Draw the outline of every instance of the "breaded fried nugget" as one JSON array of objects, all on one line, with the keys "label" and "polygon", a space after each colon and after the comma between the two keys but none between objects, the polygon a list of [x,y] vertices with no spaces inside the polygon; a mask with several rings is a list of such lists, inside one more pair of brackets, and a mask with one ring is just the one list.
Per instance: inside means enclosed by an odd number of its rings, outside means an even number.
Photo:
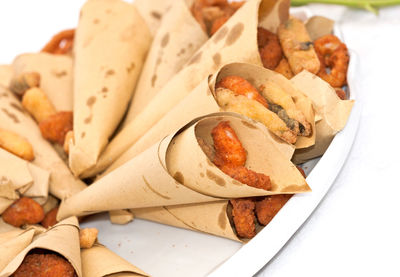
[{"label": "breaded fried nugget", "polygon": [[284,57],[283,57],[276,68],[275,67],[274,71],[279,73],[286,77],[288,79],[290,79],[295,76],[294,75],[286,58]]},{"label": "breaded fried nugget", "polygon": [[71,277],[75,277],[77,276],[73,267],[66,259],[56,254],[41,254],[29,253],[24,259],[22,263],[12,276],[13,277]]},{"label": "breaded fried nugget", "polygon": [[276,195],[266,196],[263,200],[259,201],[257,201],[255,205],[255,209],[258,221],[261,225],[267,225],[279,211],[286,203],[292,196],[292,195],[288,194],[290,195]]},{"label": "breaded fried nugget", "polygon": [[260,54],[261,59],[264,67],[272,70],[276,68],[281,60],[283,55],[283,52],[277,35],[263,28],[258,27],[258,31],[257,35],[258,41],[258,46]]},{"label": "breaded fried nugget", "polygon": [[264,174],[255,172],[243,166],[237,167],[233,167],[229,165],[223,165],[219,167],[224,173],[228,175],[232,178],[240,182],[249,186],[257,188],[267,190],[271,190],[272,186],[269,176],[267,176]]},{"label": "breaded fried nugget", "polygon": [[59,207],[60,206],[58,206],[54,208],[47,213],[44,218],[41,222],[41,225],[46,228],[48,228],[53,226],[58,222],[57,219],[56,219]]},{"label": "breaded fried nugget", "polygon": [[52,115],[40,122],[39,126],[43,137],[49,141],[58,143],[63,146],[66,134],[73,129],[73,113],[70,111],[62,111]]},{"label": "breaded fried nugget", "polygon": [[255,204],[252,200],[248,199],[233,199],[229,201],[232,205],[232,214],[235,227],[237,233],[239,237],[251,239],[256,235],[255,226],[255,213],[254,215]]},{"label": "breaded fried nugget", "polygon": [[267,108],[268,108],[268,104],[267,102],[253,85],[245,79],[239,76],[235,76],[231,75],[233,76],[228,76],[219,81],[216,85],[216,88],[225,88],[230,90],[236,94],[237,95],[242,95],[250,99],[255,100],[263,105]]},{"label": "breaded fried nugget", "polygon": [[38,223],[42,221],[44,217],[44,213],[43,209],[37,202],[32,199],[26,197],[22,197],[16,201],[3,212],[2,217],[5,222],[12,225],[16,227],[20,227],[25,224],[34,224]]}]

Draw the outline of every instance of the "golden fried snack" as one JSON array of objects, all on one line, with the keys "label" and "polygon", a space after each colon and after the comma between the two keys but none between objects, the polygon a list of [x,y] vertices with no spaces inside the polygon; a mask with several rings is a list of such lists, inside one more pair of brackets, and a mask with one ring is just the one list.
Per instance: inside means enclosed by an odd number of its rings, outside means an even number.
[{"label": "golden fried snack", "polygon": [[225,88],[230,90],[236,94],[237,95],[242,95],[250,99],[256,100],[267,108],[268,108],[268,104],[267,102],[253,85],[245,79],[239,76],[227,76],[221,80],[216,84],[216,88]]},{"label": "golden fried snack", "polygon": [[64,145],[65,138],[67,133],[73,129],[73,113],[70,111],[62,111],[55,114],[51,115],[42,121],[40,122],[39,126],[43,137],[48,140],[52,142],[59,143],[60,145]]},{"label": "golden fried snack", "polygon": [[258,46],[260,54],[261,59],[264,67],[272,70],[276,68],[281,60],[283,55],[282,49],[277,35],[263,28],[258,27],[257,40],[258,38]]},{"label": "golden fried snack", "polygon": [[292,144],[296,142],[297,138],[297,134],[288,128],[285,122],[276,114],[268,109],[257,101],[250,99],[245,96],[241,95],[237,95],[230,90],[222,88],[218,88],[216,91],[216,98],[219,105],[224,111],[235,112],[246,116],[262,123],[272,132],[279,137],[285,141]]},{"label": "golden fried snack", "polygon": [[286,124],[288,127],[298,135],[305,136],[309,136],[311,133],[311,125],[306,119],[304,115],[296,106],[291,96],[283,90],[280,86],[275,83],[271,81],[266,81],[260,88],[261,94],[268,102],[271,110],[277,114]]},{"label": "golden fried snack", "polygon": [[17,134],[6,130],[0,129],[0,147],[9,152],[25,160],[30,161],[34,160],[34,153],[32,145],[24,138]]},{"label": "golden fried snack", "polygon": [[346,92],[341,88],[334,88],[337,95],[341,100],[346,100]]},{"label": "golden fried snack", "polygon": [[258,221],[261,225],[267,225],[279,211],[286,203],[292,196],[292,195],[288,194],[290,195],[276,195],[266,196],[263,200],[255,202],[255,209]]},{"label": "golden fried snack", "polygon": [[40,74],[36,72],[27,72],[16,76],[12,78],[10,82],[9,89],[15,94],[19,96],[22,96],[25,92],[27,90],[34,87],[39,87],[40,83]]},{"label": "golden fried snack", "polygon": [[74,134],[72,130],[70,131],[68,131],[65,136],[64,143],[63,147],[66,154],[69,154],[69,146],[71,139],[73,142],[74,138]]},{"label": "golden fried snack", "polygon": [[[346,78],[349,61],[349,57],[348,52],[346,45],[339,40],[340,39],[333,35],[326,35],[314,41],[315,50],[319,57],[321,66],[318,75],[327,82],[333,87],[340,88],[346,84]],[[329,73],[327,72],[326,67],[330,69]]]},{"label": "golden fried snack", "polygon": [[42,221],[44,217],[44,213],[43,209],[37,202],[32,199],[26,197],[22,197],[16,201],[3,212],[2,217],[5,222],[12,225],[16,227],[20,227],[25,224],[34,224],[38,223]]},{"label": "golden fried snack", "polygon": [[284,54],[288,60],[293,73],[297,74],[303,70],[307,70],[313,74],[317,74],[320,69],[320,62],[317,55],[315,51],[311,40],[303,23],[298,19],[291,17],[288,21],[280,25],[278,29],[278,35]]},{"label": "golden fried snack", "polygon": [[35,88],[31,88],[26,91],[22,99],[22,105],[35,119],[39,123],[41,122],[50,116],[57,113],[53,105],[50,101],[45,93],[39,88]]},{"label": "golden fried snack", "polygon": [[56,219],[59,207],[60,206],[58,206],[54,208],[47,213],[44,218],[41,222],[41,225],[46,228],[47,228],[51,227],[57,223],[58,223],[57,219]]},{"label": "golden fried snack", "polygon": [[287,78],[288,79],[290,79],[295,76],[294,75],[286,58],[284,56],[279,63],[277,67],[275,67],[274,71],[281,74]]},{"label": "golden fried snack", "polygon": [[47,43],[41,51],[53,54],[66,54],[72,50],[73,46],[75,31],[74,29],[68,29],[70,30],[65,30],[60,32],[53,36],[51,40]]},{"label": "golden fried snack", "polygon": [[271,190],[272,186],[269,176],[267,176],[264,174],[255,172],[243,166],[234,167],[228,164],[229,165],[222,165],[218,167],[224,172],[224,173],[228,175],[232,178],[240,182],[249,186],[261,189],[267,190]]},{"label": "golden fried snack", "polygon": [[98,231],[96,228],[83,228],[85,229],[81,229],[79,233],[80,243],[80,248],[82,248],[87,249],[92,247],[97,239]]},{"label": "golden fried snack", "polygon": [[19,267],[14,273],[11,277],[29,277],[33,276],[38,277],[75,277],[77,276],[73,267],[67,260],[59,255],[44,252],[44,254],[38,253],[28,253]]},{"label": "golden fried snack", "polygon": [[229,201],[232,205],[232,214],[235,228],[238,236],[244,238],[248,238],[248,239],[252,238],[256,235],[255,224],[256,219],[254,212],[255,208],[255,204],[253,200],[247,199],[233,199]]}]

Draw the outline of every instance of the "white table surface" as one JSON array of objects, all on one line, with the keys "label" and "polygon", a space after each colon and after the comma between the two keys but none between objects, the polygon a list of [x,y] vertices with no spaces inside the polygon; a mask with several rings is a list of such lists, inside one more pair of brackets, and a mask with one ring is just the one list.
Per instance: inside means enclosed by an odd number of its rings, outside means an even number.
[{"label": "white table surface", "polygon": [[[366,11],[350,9],[345,7],[313,4],[309,6],[313,13],[330,17],[339,23],[348,47],[356,51],[360,57],[361,69],[359,75],[362,91],[360,97],[364,107],[358,133],[353,148],[345,165],[330,191],[310,218],[277,255],[258,273],[258,277],[271,276],[400,276],[400,226],[399,222],[400,206],[400,177],[400,151],[397,146],[400,135],[398,119],[400,114],[400,7],[382,8],[378,17]],[[38,51],[47,42],[50,34],[54,34],[63,29],[75,27],[78,16],[78,11],[84,1],[56,1],[2,0],[0,4],[0,31],[1,39],[0,64],[10,63],[18,53]]]}]

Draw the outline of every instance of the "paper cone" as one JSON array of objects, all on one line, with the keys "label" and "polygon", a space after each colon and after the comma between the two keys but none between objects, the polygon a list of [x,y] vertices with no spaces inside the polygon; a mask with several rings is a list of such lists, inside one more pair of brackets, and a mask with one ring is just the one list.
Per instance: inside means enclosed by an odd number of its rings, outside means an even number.
[{"label": "paper cone", "polygon": [[72,91],[72,57],[65,55],[55,55],[42,52],[40,53],[32,53],[19,55],[13,62],[14,76],[28,72],[38,72],[40,75],[40,86],[46,94],[57,111],[72,111],[73,96]]},{"label": "paper cone", "polygon": [[77,218],[72,217],[60,222],[49,230],[35,237],[32,243],[27,246],[24,250],[14,257],[10,263],[1,271],[0,276],[5,277],[9,276],[15,272],[22,262],[23,260],[30,250],[37,249],[44,249],[56,252],[68,260],[74,268],[76,273],[80,277],[82,277],[79,238],[79,227]]},{"label": "paper cone", "polygon": [[49,188],[51,193],[60,199],[63,199],[81,190],[85,187],[85,184],[79,180],[73,177],[68,168],[55,151],[49,142],[48,142],[43,138],[37,125],[27,113],[23,109],[20,103],[10,91],[0,86],[0,128],[11,131],[20,135],[29,141],[33,148],[35,157],[33,164],[41,168],[50,172],[50,181]]},{"label": "paper cone", "polygon": [[251,0],[241,7],[216,34],[208,40],[192,57],[182,70],[178,73],[163,87],[146,107],[128,124],[121,131],[137,140],[144,134],[154,125],[169,111],[190,93],[199,83],[217,70],[223,65],[232,62],[245,62],[262,66],[258,50],[257,39],[257,28],[260,24],[272,31],[275,32],[280,23],[285,21],[288,17],[289,0],[279,0],[275,2],[264,0]]},{"label": "paper cone", "polygon": [[16,230],[5,233],[0,234],[0,272],[13,260],[15,256],[27,247],[32,241],[35,231],[31,230],[23,231],[25,230]]},{"label": "paper cone", "polygon": [[[135,131],[130,124],[117,135],[107,147],[101,156],[97,165],[93,169],[89,170],[82,175],[84,177],[92,176],[102,171],[112,164],[103,175],[107,174],[116,168],[134,157],[158,141],[162,138],[176,130],[190,120],[197,117],[207,114],[220,111],[221,109],[215,99],[215,83],[227,75],[237,75],[249,80],[257,87],[267,81],[272,81],[280,86],[295,99],[297,107],[302,111],[306,118],[312,125],[312,136],[308,137],[299,137],[295,147],[305,147],[314,144],[315,140],[315,134],[314,113],[311,101],[295,88],[289,80],[277,73],[259,66],[239,63],[233,63],[224,66],[208,80],[208,77],[202,82],[187,96],[161,119],[147,132],[143,136],[139,136]],[[276,137],[278,147],[285,153],[291,156],[294,150],[293,147]]]},{"label": "paper cone", "polygon": [[138,276],[150,276],[145,273],[104,246],[99,244],[97,244],[92,247],[88,249],[81,249],[82,266],[82,270],[83,276],[88,277],[106,277]]},{"label": "paper cone", "polygon": [[0,234],[3,233],[4,233],[12,231],[17,231],[22,229],[20,229],[15,227],[9,224],[4,222],[4,221],[0,216]]},{"label": "paper cone", "polygon": [[[102,178],[80,193],[64,201],[61,205],[58,215],[60,219],[73,215],[84,215],[104,211],[119,209],[126,209],[196,203],[216,201],[221,198],[234,198],[269,195],[286,193],[290,194],[311,191],[306,182],[295,166],[278,149],[274,140],[264,126],[237,114],[229,113],[218,113],[195,120],[175,133],[167,137],[142,153],[113,172]],[[245,185],[226,175],[210,161],[198,143],[198,138],[212,145],[211,129],[223,120],[228,120],[236,132],[248,154],[246,166],[257,172],[266,174],[270,177],[272,185],[271,191],[256,188]]]},{"label": "paper cone", "polygon": [[343,129],[346,123],[354,104],[354,100],[341,100],[336,94],[335,90],[325,81],[313,74],[307,71],[303,71],[291,79],[294,85],[310,98],[316,110],[317,115],[320,119],[316,124],[316,140],[315,145],[308,148],[296,150],[293,160],[296,163],[302,163],[313,158],[321,156],[326,150],[330,144],[336,133]]},{"label": "paper cone", "polygon": [[3,86],[8,87],[9,84],[12,78],[13,74],[13,69],[11,65],[0,65],[0,85]]},{"label": "paper cone", "polygon": [[144,21],[133,5],[119,0],[90,0],[82,7],[80,20],[76,31],[74,44],[74,142],[70,145],[69,164],[75,175],[79,175],[81,171],[95,164],[100,153],[107,143],[109,138],[116,128],[124,114],[132,94],[150,44],[151,37]]},{"label": "paper cone", "polygon": [[192,15],[187,5],[184,0],[175,0],[167,12],[163,15],[162,23],[155,36],[141,74],[133,97],[127,115],[124,120],[124,124],[130,122],[136,115],[140,113],[156,94],[175,74],[181,70],[183,66],[189,59],[208,39],[207,35]]}]

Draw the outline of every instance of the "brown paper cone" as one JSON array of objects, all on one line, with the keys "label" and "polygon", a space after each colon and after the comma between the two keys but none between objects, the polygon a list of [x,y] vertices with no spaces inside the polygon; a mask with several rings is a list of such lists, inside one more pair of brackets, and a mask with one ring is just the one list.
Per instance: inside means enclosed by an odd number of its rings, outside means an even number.
[{"label": "brown paper cone", "polygon": [[151,37],[144,21],[133,5],[119,0],[90,0],[82,7],[80,20],[76,31],[74,44],[74,142],[70,146],[69,164],[75,175],[79,175],[81,171],[95,164],[100,153],[103,149],[123,116],[132,94],[150,44]]},{"label": "brown paper cone", "polygon": [[[221,110],[215,99],[215,83],[227,75],[238,75],[252,81],[257,87],[267,81],[272,81],[280,86],[295,99],[297,107],[302,111],[306,118],[312,125],[313,135],[310,137],[298,137],[298,141],[296,145],[298,148],[312,145],[315,141],[315,134],[314,113],[311,101],[295,88],[292,83],[281,75],[277,73],[261,67],[248,64],[234,63],[223,66],[212,78],[203,80],[195,89],[161,119],[147,132],[140,138],[130,124],[117,135],[111,142],[100,157],[97,166],[81,175],[87,177],[92,176],[102,171],[112,164],[103,175],[105,175],[143,151],[162,138],[182,126],[191,119]],[[290,159],[293,152],[293,147],[277,138],[277,144],[281,151],[290,155]]]},{"label": "brown paper cone", "polygon": [[73,96],[72,93],[72,57],[65,55],[55,55],[42,52],[40,53],[32,53],[19,55],[13,62],[14,76],[28,72],[38,72],[40,75],[40,86],[49,98],[51,102],[58,111],[72,111]]},{"label": "brown paper cone", "polygon": [[68,168],[55,151],[51,145],[43,138],[37,125],[27,113],[23,109],[20,103],[10,91],[0,86],[0,128],[14,132],[20,135],[29,141],[33,148],[35,157],[33,164],[41,168],[50,172],[50,181],[49,188],[51,193],[60,199],[63,199],[81,190],[85,187],[85,184],[79,180],[73,177]]},{"label": "brown paper cone", "polygon": [[20,229],[15,227],[9,224],[4,222],[4,221],[0,216],[0,234],[3,233],[4,233],[12,231],[17,231],[22,229]]},{"label": "brown paper cone", "polygon": [[25,230],[16,230],[5,233],[0,234],[0,272],[13,260],[15,256],[27,247],[32,241],[35,231],[31,230],[23,231]]},{"label": "brown paper cone", "polygon": [[130,122],[136,115],[140,113],[156,94],[175,74],[181,70],[183,66],[189,59],[209,38],[194,18],[184,0],[175,0],[168,11],[163,15],[162,23],[155,36],[141,74],[133,97],[127,115],[124,120],[124,124]]},{"label": "brown paper cone", "polygon": [[121,131],[130,136],[136,140],[144,134],[164,116],[169,111],[190,93],[199,83],[221,67],[223,65],[232,62],[245,62],[258,65],[262,65],[258,51],[257,38],[257,27],[259,24],[259,13],[260,15],[260,24],[275,32],[280,23],[286,21],[288,15],[289,1],[285,0],[279,0],[275,2],[264,0],[250,0],[234,14],[222,28],[199,49],[180,72],[175,75],[157,94],[147,106],[128,124]]},{"label": "brown paper cone", "polygon": [[[66,200],[61,204],[58,217],[63,218],[73,215],[82,215],[111,210],[173,205],[214,201],[220,198],[234,198],[289,193],[307,192],[311,190],[298,170],[276,147],[276,143],[264,126],[237,114],[229,113],[218,113],[195,120],[174,134],[166,138],[145,151],[113,172],[102,178],[80,193]],[[203,151],[198,142],[198,138],[211,145],[211,129],[223,120],[228,120],[236,132],[248,154],[246,166],[258,172],[270,176],[272,187],[271,191],[256,188],[245,185],[224,174],[209,159]]]},{"label": "brown paper cone", "polygon": [[0,65],[0,85],[3,86],[8,87],[9,84],[11,80],[14,73],[13,74],[13,69],[11,65]]},{"label": "brown paper cone", "polygon": [[82,249],[81,253],[82,263],[82,270],[83,276],[88,277],[96,277],[127,276],[149,276],[141,270],[134,266],[133,265],[102,245],[96,243],[92,248],[86,249]]},{"label": "brown paper cone", "polygon": [[10,276],[18,268],[29,251],[35,249],[45,249],[56,252],[68,260],[74,268],[78,276],[82,277],[80,250],[79,239],[79,227],[77,218],[71,217],[59,223],[45,232],[35,237],[32,243],[28,245],[25,249],[12,259],[12,261],[1,271],[0,276],[3,277]]},{"label": "brown paper cone", "polygon": [[303,71],[291,79],[294,85],[310,98],[316,110],[318,118],[322,118],[316,124],[316,140],[315,145],[308,148],[296,150],[293,160],[296,163],[302,163],[313,158],[320,156],[326,151],[336,133],[343,129],[346,123],[354,104],[354,100],[341,100],[336,94],[334,89],[325,81],[313,74],[307,71]]}]

